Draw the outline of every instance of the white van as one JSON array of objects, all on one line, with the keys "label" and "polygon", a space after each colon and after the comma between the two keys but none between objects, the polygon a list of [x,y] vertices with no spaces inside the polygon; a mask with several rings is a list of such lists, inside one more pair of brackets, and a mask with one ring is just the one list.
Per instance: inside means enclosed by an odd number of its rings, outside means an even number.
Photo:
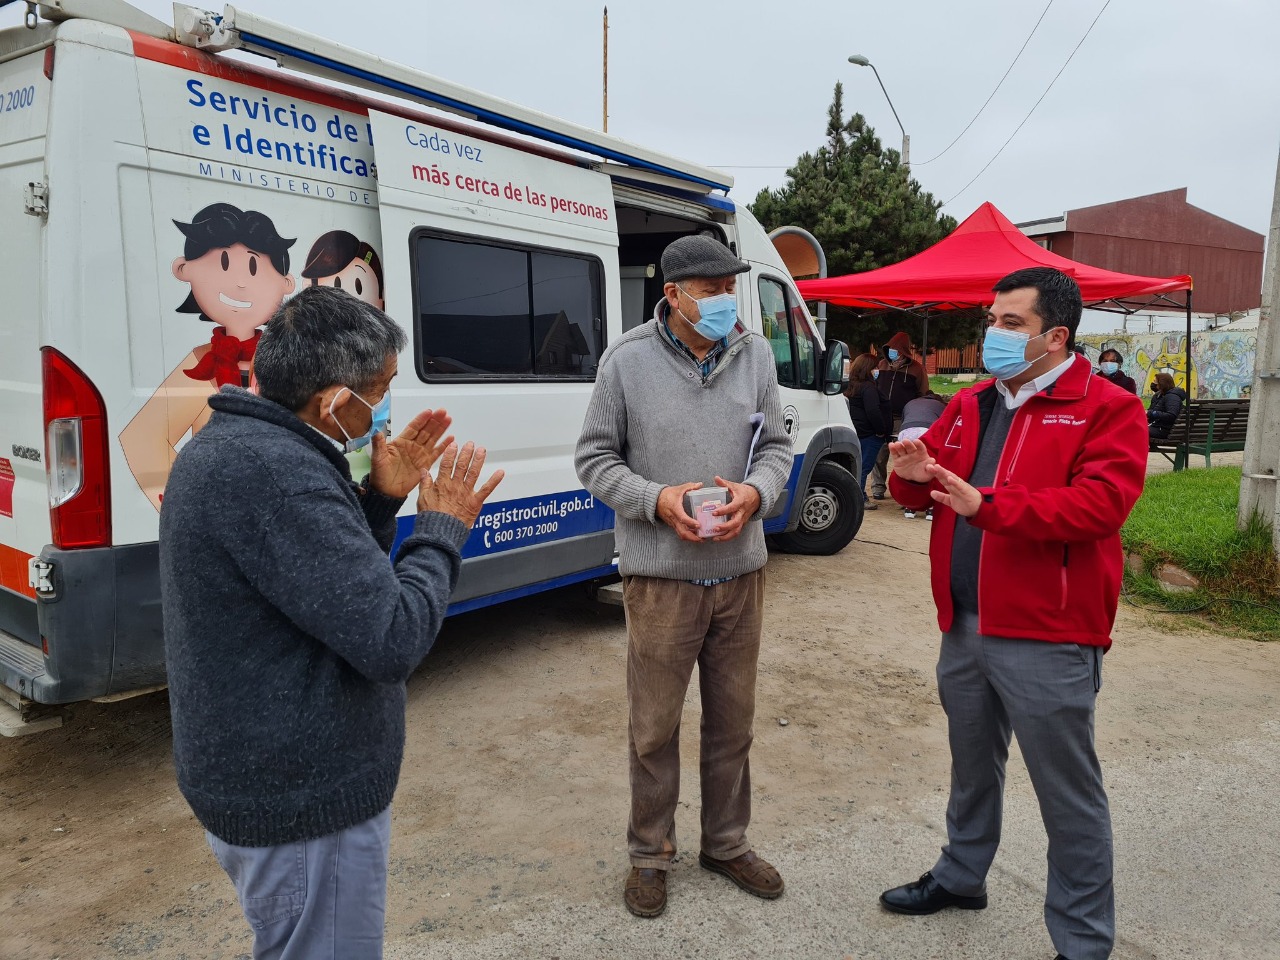
[{"label": "white van", "polygon": [[[459,433],[484,444],[507,478],[474,527],[450,611],[457,612],[616,572],[612,512],[579,487],[571,460],[599,358],[609,342],[648,318],[661,294],[660,251],[677,236],[702,231],[720,237],[754,268],[738,287],[743,324],[772,342],[795,456],[788,496],[765,526],[786,549],[827,554],[847,545],[861,522],[858,443],[841,395],[848,348],[822,342],[773,245],[750,214],[727,197],[730,177],[430,77],[229,7],[221,15],[177,6],[171,27],[117,0],[61,0],[0,33],[0,287],[6,294],[0,321],[0,696],[28,717],[41,705],[117,696],[164,683],[156,538],[165,482],[175,454],[208,417],[207,397],[225,383],[249,385],[254,333],[286,298],[308,283],[338,285],[384,308],[412,331],[393,398],[395,411],[447,407]],[[290,71],[218,54],[231,48],[266,54]],[[343,83],[338,88],[301,77],[303,71]],[[399,99],[373,99],[350,88],[364,87]]]}]

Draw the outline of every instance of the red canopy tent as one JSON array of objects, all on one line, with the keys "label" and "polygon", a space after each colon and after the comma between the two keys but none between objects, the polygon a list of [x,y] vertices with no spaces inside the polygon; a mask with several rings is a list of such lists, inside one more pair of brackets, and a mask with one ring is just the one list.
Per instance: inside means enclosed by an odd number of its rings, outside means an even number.
[{"label": "red canopy tent", "polygon": [[[1075,278],[1087,305],[1108,304],[1113,309],[1138,309],[1132,299],[1142,298],[1141,306],[1150,308],[1152,296],[1162,300],[1167,293],[1192,290],[1191,276],[1159,278],[1124,274],[1072,261],[1046,250],[1029,239],[990,202],[982,205],[947,237],[917,255],[893,265],[861,273],[830,278],[798,281],[798,288],[805,299],[865,309],[954,309],[984,305],[992,301],[991,289],[1000,278],[1023,267],[1052,266]],[[1185,304],[1169,300],[1168,305],[1182,308]]]},{"label": "red canopy tent", "polygon": [[[1191,276],[1157,278],[1124,274],[1073,261],[1048,251],[1029,239],[991,203],[985,202],[944,239],[913,257],[892,265],[862,273],[796,282],[803,298],[864,310],[899,310],[925,315],[935,312],[985,306],[993,300],[991,289],[1001,277],[1025,267],[1052,266],[1073,277],[1079,284],[1086,307],[1130,314],[1140,309],[1185,309],[1187,322],[1187,369],[1191,370]],[[1185,297],[1173,298],[1168,295],[1185,290]]]}]

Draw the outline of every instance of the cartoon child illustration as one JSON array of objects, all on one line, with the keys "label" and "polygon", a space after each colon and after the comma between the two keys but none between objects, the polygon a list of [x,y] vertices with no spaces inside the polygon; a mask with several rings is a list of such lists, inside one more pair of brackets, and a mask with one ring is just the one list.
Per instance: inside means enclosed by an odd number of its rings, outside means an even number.
[{"label": "cartoon child illustration", "polygon": [[382,265],[377,253],[370,244],[343,230],[335,230],[324,234],[316,240],[308,254],[301,276],[311,281],[311,285],[325,285],[343,289],[381,310],[384,306]]},{"label": "cartoon child illustration", "polygon": [[296,286],[289,272],[289,249],[297,240],[281,238],[269,216],[220,202],[201,209],[189,223],[173,222],[186,238],[184,253],[172,262],[173,277],[190,284],[190,294],[176,312],[199,314],[201,319],[215,324],[210,342],[197,347],[173,370],[119,436],[131,473],[158,511],[173,460],[185,435],[197,433],[211,414],[206,399],[225,385],[250,386],[250,363],[260,335],[259,330]]}]

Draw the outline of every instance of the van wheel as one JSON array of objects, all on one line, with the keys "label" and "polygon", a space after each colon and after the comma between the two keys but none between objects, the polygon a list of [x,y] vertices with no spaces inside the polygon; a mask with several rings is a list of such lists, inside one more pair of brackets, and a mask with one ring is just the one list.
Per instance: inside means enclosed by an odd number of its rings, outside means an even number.
[{"label": "van wheel", "polygon": [[854,477],[847,469],[832,461],[824,460],[815,467],[799,511],[799,524],[794,531],[777,535],[773,538],[775,545],[786,552],[809,555],[831,555],[838,552],[854,539],[863,521],[863,500]]}]

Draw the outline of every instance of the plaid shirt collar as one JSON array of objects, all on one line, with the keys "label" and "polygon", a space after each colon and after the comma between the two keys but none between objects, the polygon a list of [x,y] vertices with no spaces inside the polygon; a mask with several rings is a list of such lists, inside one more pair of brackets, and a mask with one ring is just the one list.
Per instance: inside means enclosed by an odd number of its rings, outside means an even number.
[{"label": "plaid shirt collar", "polygon": [[704,379],[710,375],[728,344],[728,338],[723,338],[715,343],[703,359],[699,360],[686,344],[674,335],[668,323],[670,308],[668,303],[663,301],[658,312],[660,323],[659,329],[670,344],[692,360],[699,369]]}]

